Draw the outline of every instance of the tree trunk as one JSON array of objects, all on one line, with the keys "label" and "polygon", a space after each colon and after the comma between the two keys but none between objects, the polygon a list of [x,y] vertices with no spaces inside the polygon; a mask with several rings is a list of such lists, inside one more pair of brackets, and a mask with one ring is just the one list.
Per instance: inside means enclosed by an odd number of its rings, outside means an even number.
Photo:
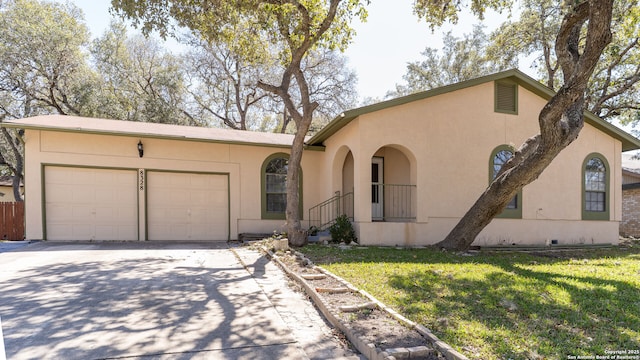
[{"label": "tree trunk", "polygon": [[15,157],[16,161],[15,171],[12,182],[13,182],[13,192],[15,200],[18,202],[24,201],[23,196],[20,191],[20,186],[23,180],[24,162],[23,155],[15,147],[16,151]]},{"label": "tree trunk", "polygon": [[[590,0],[575,4],[564,17],[556,42],[556,51],[564,76],[564,84],[542,109],[539,116],[540,134],[527,140],[507,163],[503,167],[489,186],[444,240],[435,245],[438,247],[463,251],[469,248],[477,236],[523,187],[537,179],[544,170],[560,152],[576,139],[583,125],[584,119],[584,94],[588,81],[603,50],[611,39],[610,26],[613,0]],[[581,29],[588,21],[586,37],[581,40]]]},{"label": "tree trunk", "polygon": [[6,128],[1,128],[1,133],[12,152],[16,164],[10,164],[5,157],[0,154],[0,158],[9,168],[13,172],[12,183],[12,188],[15,200],[19,202],[23,201],[23,197],[20,191],[20,184],[22,183],[23,177],[24,161],[22,153],[17,144],[21,141],[18,137],[22,135],[16,131],[15,136],[17,137],[12,136]]},{"label": "tree trunk", "polygon": [[303,230],[301,224],[299,191],[301,163],[304,147],[304,139],[309,127],[311,123],[311,114],[306,114],[300,122],[294,138],[289,159],[287,177],[287,195],[286,218],[286,223],[285,227],[290,245],[300,247],[307,244],[307,240],[306,231]]},{"label": "tree trunk", "polygon": [[[563,143],[555,143],[543,148],[540,144],[541,138],[537,136],[528,140],[524,147],[531,148],[531,151],[521,148],[509,162],[504,167],[512,166],[512,168],[501,172],[444,240],[436,245],[442,248],[460,250],[467,250],[478,235],[491,221],[494,217],[500,213],[523,186],[534,181],[551,162],[556,155],[564,148]],[[574,139],[566,139],[568,145]],[[523,155],[524,151],[528,151],[529,155]]]}]

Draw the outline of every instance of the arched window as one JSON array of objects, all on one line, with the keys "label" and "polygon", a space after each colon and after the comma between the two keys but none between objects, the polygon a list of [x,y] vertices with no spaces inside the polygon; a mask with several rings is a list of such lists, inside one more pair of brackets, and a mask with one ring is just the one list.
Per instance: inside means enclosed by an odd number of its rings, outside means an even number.
[{"label": "arched window", "polygon": [[583,164],[583,195],[582,218],[585,220],[609,220],[608,192],[609,184],[608,164],[605,158],[599,154],[590,154],[585,160]]},{"label": "arched window", "polygon": [[[513,148],[507,145],[502,145],[494,149],[491,155],[490,161],[489,178],[489,182],[493,181],[506,162],[513,156],[514,152]],[[522,218],[522,208],[521,203],[522,195],[522,191],[519,191],[511,200],[507,205],[501,214],[500,214],[495,217],[504,218]]]},{"label": "arched window", "polygon": [[[285,219],[287,201],[286,196],[286,181],[289,158],[289,154],[278,153],[270,156],[265,160],[262,166],[261,175],[262,190],[261,201],[262,219]],[[299,194],[302,194],[302,180],[299,183]],[[299,196],[300,202],[300,209],[302,209],[302,196]],[[302,177],[302,173],[300,170],[300,180]],[[300,214],[302,217],[302,210]]]}]

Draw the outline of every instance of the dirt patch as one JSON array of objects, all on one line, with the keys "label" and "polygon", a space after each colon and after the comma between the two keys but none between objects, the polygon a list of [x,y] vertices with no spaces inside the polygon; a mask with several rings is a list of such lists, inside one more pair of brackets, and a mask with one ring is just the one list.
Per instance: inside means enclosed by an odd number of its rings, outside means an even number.
[{"label": "dirt patch", "polygon": [[[278,251],[276,256],[289,270],[305,280],[307,284],[316,291],[331,314],[367,344],[373,344],[380,350],[395,354],[395,358],[409,358],[408,349],[412,349],[411,359],[425,359],[432,360],[446,358],[434,349],[429,341],[422,336],[419,332],[400,322],[385,310],[377,306],[372,306],[372,300],[360,293],[349,284],[345,283],[338,279],[326,274],[301,255],[290,251]],[[369,304],[354,311],[342,311],[342,307],[356,307]],[[345,288],[351,288],[351,291],[345,291]],[[340,288],[339,292],[334,292]],[[423,352],[418,352],[419,348]]]}]

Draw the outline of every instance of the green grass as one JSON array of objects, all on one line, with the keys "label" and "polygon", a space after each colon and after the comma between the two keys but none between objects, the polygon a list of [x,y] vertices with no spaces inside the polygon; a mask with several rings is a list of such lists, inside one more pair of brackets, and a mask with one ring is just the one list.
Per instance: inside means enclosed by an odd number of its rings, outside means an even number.
[{"label": "green grass", "polygon": [[348,250],[311,245],[300,249],[313,261],[371,294],[408,318],[431,329],[437,336],[472,359],[567,359],[569,355],[579,356],[605,355],[607,350],[640,350],[640,248],[585,250],[535,254],[510,252],[502,253],[482,253],[472,256],[465,256],[428,249],[356,248]]}]

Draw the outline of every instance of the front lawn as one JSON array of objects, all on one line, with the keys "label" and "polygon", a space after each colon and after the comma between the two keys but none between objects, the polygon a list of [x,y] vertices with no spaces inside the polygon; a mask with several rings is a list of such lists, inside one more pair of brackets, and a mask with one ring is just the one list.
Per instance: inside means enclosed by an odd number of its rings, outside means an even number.
[{"label": "front lawn", "polygon": [[576,356],[605,356],[613,351],[624,351],[640,360],[640,247],[537,253],[481,253],[471,256],[466,256],[429,249],[359,248],[344,250],[339,248],[310,245],[301,249],[313,262],[333,272],[387,304],[408,318],[429,328],[440,338],[472,359],[566,359]]}]

